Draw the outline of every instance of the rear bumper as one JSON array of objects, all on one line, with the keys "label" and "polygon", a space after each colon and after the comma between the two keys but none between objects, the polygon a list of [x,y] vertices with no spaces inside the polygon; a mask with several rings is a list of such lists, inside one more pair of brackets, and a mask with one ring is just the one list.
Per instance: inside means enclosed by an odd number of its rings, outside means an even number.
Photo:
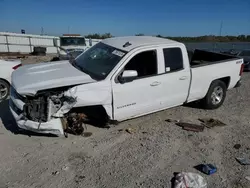
[{"label": "rear bumper", "polygon": [[23,115],[22,111],[16,106],[15,105],[11,98],[10,100],[9,105],[9,107],[11,112],[19,128],[27,130],[38,133],[51,134],[58,135],[63,135],[64,133],[62,126],[62,124],[60,118],[53,119],[48,122],[42,123],[36,122],[26,119]]}]

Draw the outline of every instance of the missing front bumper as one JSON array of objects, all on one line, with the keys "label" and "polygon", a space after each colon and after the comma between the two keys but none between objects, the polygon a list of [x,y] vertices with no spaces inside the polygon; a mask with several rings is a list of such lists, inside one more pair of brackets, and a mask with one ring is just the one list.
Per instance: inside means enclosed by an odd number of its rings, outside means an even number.
[{"label": "missing front bumper", "polygon": [[24,118],[20,118],[22,114],[20,113],[22,112],[16,112],[16,108],[15,108],[13,103],[10,102],[10,110],[19,128],[27,130],[38,133],[51,134],[58,135],[64,135],[64,132],[62,124],[60,118],[55,118],[50,120],[50,121],[42,123],[32,121]]}]

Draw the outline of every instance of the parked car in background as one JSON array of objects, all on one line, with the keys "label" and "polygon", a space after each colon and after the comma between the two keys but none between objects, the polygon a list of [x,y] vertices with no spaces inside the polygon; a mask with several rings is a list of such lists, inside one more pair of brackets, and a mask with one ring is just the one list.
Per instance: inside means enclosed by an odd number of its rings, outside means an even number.
[{"label": "parked car in background", "polygon": [[70,52],[71,56],[76,57],[86,50],[87,49],[92,46],[92,41],[90,38],[87,43],[85,37],[78,34],[63,34],[63,36],[59,37],[60,41],[60,45],[59,46],[61,47],[58,52],[58,53],[60,60],[68,59],[68,55]]},{"label": "parked car in background", "polygon": [[244,71],[250,71],[250,49],[241,50],[237,50],[237,51],[232,49],[231,50],[222,52],[223,53],[235,56],[242,58],[243,58],[244,62]]},{"label": "parked car in background", "polygon": [[86,50],[100,41],[102,40],[94,39],[94,43],[93,43],[91,38],[87,39],[84,37],[77,34],[64,34],[63,36],[59,37],[59,45],[57,39],[54,39],[53,43],[57,48],[57,54],[59,54],[55,57],[53,57],[51,61],[68,60],[74,58],[75,58]]},{"label": "parked car in background", "polygon": [[238,53],[238,57],[240,57],[244,59],[244,71],[250,71],[250,49],[246,50],[242,50],[242,51]]},{"label": "parked car in background", "polygon": [[120,37],[106,39],[93,46],[70,63],[68,60],[23,66],[12,74],[11,93],[9,105],[12,113],[19,127],[25,129],[42,133],[62,134],[69,130],[78,130],[82,123],[82,119],[85,118],[98,124],[113,121],[122,121],[198,100],[203,104],[204,108],[211,109],[219,108],[223,104],[227,90],[239,86],[243,69],[243,59],[228,55],[200,50],[196,50],[188,55],[185,44],[171,40],[154,37],[138,36]]},{"label": "parked car in background", "polygon": [[9,95],[10,90],[11,76],[12,72],[22,65],[20,60],[10,60],[8,61],[4,60],[0,60],[0,103],[3,99],[4,101]]}]

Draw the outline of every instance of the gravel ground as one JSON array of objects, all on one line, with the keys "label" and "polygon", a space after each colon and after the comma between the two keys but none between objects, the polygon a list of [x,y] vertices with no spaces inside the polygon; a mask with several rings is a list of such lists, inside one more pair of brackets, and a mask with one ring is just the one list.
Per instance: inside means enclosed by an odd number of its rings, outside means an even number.
[{"label": "gravel ground", "polygon": [[[8,109],[8,100],[0,103],[0,136],[0,187],[16,187],[20,188],[35,187],[55,188],[60,187],[80,187],[97,188],[106,187],[111,188],[124,187],[128,188],[135,187],[171,187],[171,181],[174,172],[193,172],[201,174],[208,183],[208,188],[250,188],[250,181],[244,178],[250,175],[250,166],[242,166],[234,158],[250,153],[250,73],[244,73],[243,78],[243,85],[239,88],[228,91],[224,105],[217,110],[209,111],[189,106],[183,106],[174,108],[124,122],[117,125],[113,125],[108,130],[89,126],[86,129],[94,134],[88,138],[70,135],[69,138],[48,136],[18,131]],[[228,125],[223,127],[206,128],[203,132],[197,133],[183,130],[173,123],[164,121],[168,118],[188,122],[198,123],[198,119],[203,117],[216,118]],[[211,163],[217,166],[218,172],[209,176],[200,173],[193,167],[202,163]],[[131,128],[135,131],[131,134],[125,131],[126,128]],[[234,148],[235,143],[242,146],[238,149]]]}]

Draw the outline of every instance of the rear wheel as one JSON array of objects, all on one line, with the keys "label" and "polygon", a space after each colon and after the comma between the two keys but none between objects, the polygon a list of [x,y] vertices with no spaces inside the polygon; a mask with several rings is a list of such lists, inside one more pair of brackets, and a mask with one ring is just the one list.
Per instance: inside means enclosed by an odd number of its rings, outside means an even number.
[{"label": "rear wheel", "polygon": [[220,107],[223,103],[225,99],[226,95],[226,92],[227,88],[225,83],[219,80],[216,80],[212,82],[206,96],[205,97],[201,102],[203,107],[207,109],[216,109]]},{"label": "rear wheel", "polygon": [[7,98],[9,95],[10,88],[9,84],[5,81],[0,79],[0,101],[7,99]]}]

